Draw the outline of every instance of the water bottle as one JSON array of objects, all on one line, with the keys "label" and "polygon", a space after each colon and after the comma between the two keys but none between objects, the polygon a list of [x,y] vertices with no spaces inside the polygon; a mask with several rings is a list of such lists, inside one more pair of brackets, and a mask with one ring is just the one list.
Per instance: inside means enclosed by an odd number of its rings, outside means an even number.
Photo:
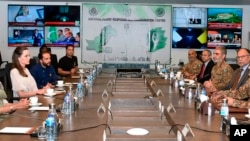
[{"label": "water bottle", "polygon": [[77,98],[81,98],[86,95],[85,94],[84,88],[82,84],[83,83],[78,83],[77,86],[75,94]]},{"label": "water bottle", "polygon": [[57,112],[56,111],[56,107],[55,103],[50,103],[49,106],[49,110],[48,115],[52,114],[56,120],[58,124],[59,121],[59,118]]},{"label": "water bottle", "polygon": [[180,87],[184,87],[185,83],[184,79],[182,74],[181,73],[179,84]]},{"label": "water bottle", "polygon": [[87,75],[87,79],[88,85],[92,87],[93,82],[92,77],[92,73],[91,71],[89,75]]},{"label": "water bottle", "polygon": [[174,79],[174,73],[173,68],[171,68],[170,75],[170,79]]},{"label": "water bottle", "polygon": [[220,115],[224,117],[228,117],[229,113],[229,108],[227,104],[227,100],[226,102],[227,99],[223,99],[222,102],[223,100],[222,105],[220,111]]},{"label": "water bottle", "polygon": [[202,88],[201,93],[201,95],[206,95],[206,91],[205,88]]},{"label": "water bottle", "polygon": [[155,60],[155,71],[157,71],[158,61],[159,60]]},{"label": "water bottle", "polygon": [[189,88],[188,94],[187,98],[190,99],[192,99],[193,94],[192,93],[192,88]]},{"label": "water bottle", "polygon": [[208,106],[208,116],[212,116],[212,105],[209,101]]},{"label": "water bottle", "polygon": [[220,126],[220,130],[224,132],[225,132],[226,127],[225,122],[227,120],[229,113],[229,108],[227,104],[227,100],[226,102],[227,99],[223,99],[222,101],[222,105],[220,111],[221,119]]},{"label": "water bottle", "polygon": [[66,114],[71,114],[72,113],[72,109],[71,106],[72,108],[71,102],[71,98],[69,93],[67,93],[64,98],[63,109],[63,113]]},{"label": "water bottle", "polygon": [[161,71],[160,66],[160,61],[158,61],[157,68],[157,72],[159,73]]},{"label": "water bottle", "polygon": [[57,137],[57,123],[55,118],[53,114],[49,114],[45,122],[46,134],[46,138],[48,141],[52,141],[56,139]]}]

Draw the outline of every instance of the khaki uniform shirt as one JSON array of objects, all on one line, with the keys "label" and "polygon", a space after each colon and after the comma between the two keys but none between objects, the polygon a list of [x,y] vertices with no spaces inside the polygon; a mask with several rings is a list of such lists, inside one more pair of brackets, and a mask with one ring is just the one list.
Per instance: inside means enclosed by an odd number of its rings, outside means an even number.
[{"label": "khaki uniform shirt", "polygon": [[[221,92],[222,95],[232,97],[234,99],[232,107],[233,105],[233,107],[246,108],[250,108],[250,100],[249,102],[250,98],[250,78],[249,78],[244,85],[240,87],[238,91],[234,90],[230,90],[222,91]],[[244,101],[243,99],[247,99],[248,97],[248,101]]]},{"label": "khaki uniform shirt", "polygon": [[197,59],[193,60],[195,61],[189,62],[183,66],[182,71],[183,72],[187,72],[191,75],[198,75],[199,74],[203,63],[199,60]]},{"label": "khaki uniform shirt", "polygon": [[229,64],[228,64],[224,61],[220,63],[218,63],[212,68],[211,75],[211,80],[213,84],[213,85],[217,90],[221,90],[228,84],[232,77],[233,71],[233,70]]}]

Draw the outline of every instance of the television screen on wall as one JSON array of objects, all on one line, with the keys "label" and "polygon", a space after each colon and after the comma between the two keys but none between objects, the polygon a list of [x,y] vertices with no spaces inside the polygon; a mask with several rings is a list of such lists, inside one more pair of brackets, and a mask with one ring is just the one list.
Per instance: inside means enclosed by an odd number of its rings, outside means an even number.
[{"label": "television screen on wall", "polygon": [[206,27],[207,25],[207,10],[206,8],[188,7],[174,7],[173,10],[173,26],[176,27]]},{"label": "television screen on wall", "polygon": [[9,5],[8,8],[8,25],[11,26],[43,26],[44,24],[44,8],[43,6],[29,5]]},{"label": "television screen on wall", "polygon": [[172,39],[172,48],[186,48],[186,49],[190,48],[199,49],[206,48],[207,38],[207,32],[206,28],[183,28],[175,27],[173,28]]},{"label": "television screen on wall", "polygon": [[[80,42],[78,41],[76,36],[79,36],[80,32],[80,27],[64,26],[45,26],[45,43],[46,45],[52,47],[50,46],[57,47],[66,46],[67,44],[71,44],[77,47],[80,45]],[[64,33],[60,36],[57,35],[59,35],[58,32]]]},{"label": "television screen on wall", "polygon": [[79,26],[80,24],[80,6],[70,6],[64,5],[62,6],[46,6],[44,7],[45,23],[46,26]]},{"label": "television screen on wall", "polygon": [[210,48],[215,48],[217,46],[224,46],[228,49],[237,49],[241,48],[241,29],[208,29],[208,38],[207,47]]},{"label": "television screen on wall", "polygon": [[[9,4],[8,7],[8,47],[24,46],[35,47],[40,47],[43,43],[51,47],[64,47],[68,44],[73,44],[77,47],[81,46],[79,42],[80,32],[80,6],[74,5],[70,6],[64,5],[13,5]],[[62,31],[60,36],[58,30]],[[65,31],[65,28],[70,29]]]},{"label": "television screen on wall", "polygon": [[207,16],[208,28],[238,28],[236,29],[242,28],[242,9],[240,8],[208,8],[207,11]]}]

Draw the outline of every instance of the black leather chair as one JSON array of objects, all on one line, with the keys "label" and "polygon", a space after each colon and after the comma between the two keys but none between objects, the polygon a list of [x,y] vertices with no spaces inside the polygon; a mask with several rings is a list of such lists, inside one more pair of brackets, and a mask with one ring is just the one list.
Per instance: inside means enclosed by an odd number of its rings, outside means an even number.
[{"label": "black leather chair", "polygon": [[5,84],[5,89],[7,96],[7,100],[11,103],[13,103],[14,100],[19,100],[19,98],[17,98],[13,97],[12,83],[11,80],[10,76],[10,72],[12,68],[12,63],[9,63],[5,65],[5,82],[6,86]]}]

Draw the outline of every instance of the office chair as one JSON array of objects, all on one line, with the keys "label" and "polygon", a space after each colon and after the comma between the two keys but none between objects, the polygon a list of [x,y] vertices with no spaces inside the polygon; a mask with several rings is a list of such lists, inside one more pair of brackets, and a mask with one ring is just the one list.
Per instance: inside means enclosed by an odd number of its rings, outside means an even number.
[{"label": "office chair", "polygon": [[8,61],[4,61],[2,60],[1,51],[0,54],[0,68],[2,68],[2,64],[6,63],[7,65]]},{"label": "office chair", "polygon": [[10,76],[10,72],[12,68],[12,63],[9,63],[5,65],[5,77],[4,75],[5,79],[5,89],[7,96],[7,100],[11,103],[13,103],[14,100],[19,100],[19,98],[15,97],[17,98],[13,97],[12,84]]}]

